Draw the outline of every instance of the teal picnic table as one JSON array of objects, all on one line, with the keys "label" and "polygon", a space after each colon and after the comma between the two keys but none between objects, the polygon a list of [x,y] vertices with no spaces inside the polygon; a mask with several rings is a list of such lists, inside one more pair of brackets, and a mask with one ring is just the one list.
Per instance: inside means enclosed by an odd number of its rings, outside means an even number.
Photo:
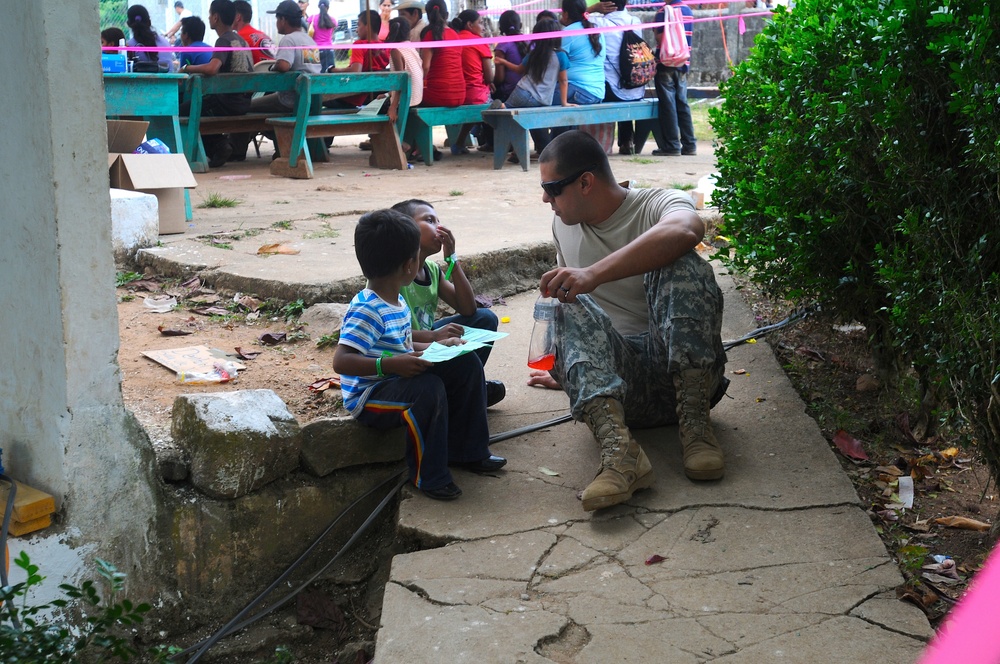
[{"label": "teal picnic table", "polygon": [[[184,145],[179,119],[180,94],[183,84],[188,78],[187,74],[176,74],[104,73],[104,93],[106,105],[106,116],[110,118],[139,117],[149,122],[147,136],[159,138],[175,154],[185,154]],[[185,189],[185,213],[188,220],[192,218],[189,193]]]}]

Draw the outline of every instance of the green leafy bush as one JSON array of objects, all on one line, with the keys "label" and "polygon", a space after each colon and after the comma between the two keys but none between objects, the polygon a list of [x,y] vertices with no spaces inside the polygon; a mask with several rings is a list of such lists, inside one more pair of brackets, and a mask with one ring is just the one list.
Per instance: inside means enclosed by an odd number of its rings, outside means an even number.
[{"label": "green leafy bush", "polygon": [[845,318],[863,321],[872,335],[873,348],[884,372],[913,363],[925,385],[935,384],[948,405],[941,413],[974,436],[996,474],[1000,469],[1000,250],[1000,36],[996,28],[1000,0],[857,0],[849,4],[833,0],[801,0],[793,12],[778,15],[758,38],[753,52],[724,87],[725,103],[712,117],[721,142],[716,199],[726,216],[725,232],[733,241],[732,263],[774,294],[799,300],[820,299]]},{"label": "green leafy bush", "polygon": [[[59,584],[65,599],[57,599],[48,604],[28,604],[29,592],[44,582],[37,566],[32,564],[27,554],[23,551],[13,562],[27,574],[26,580],[0,589],[0,662],[77,662],[86,656],[103,661],[129,661],[138,654],[131,644],[131,640],[125,631],[142,622],[142,615],[150,610],[149,604],[134,604],[127,599],[117,599],[124,586],[125,575],[108,562],[97,559],[97,571],[105,583],[108,598],[102,599],[93,581],[88,580],[78,587],[68,584]],[[42,618],[53,609],[82,609],[83,619],[73,622]]]}]

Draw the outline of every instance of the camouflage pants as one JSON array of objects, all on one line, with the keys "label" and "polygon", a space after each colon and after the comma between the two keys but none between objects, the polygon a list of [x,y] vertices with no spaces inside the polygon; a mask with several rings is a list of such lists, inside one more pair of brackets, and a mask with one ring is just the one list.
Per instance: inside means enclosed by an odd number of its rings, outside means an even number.
[{"label": "camouflage pants", "polygon": [[563,304],[557,309],[556,328],[557,343],[556,364],[552,372],[569,396],[573,418],[580,420],[585,404],[598,397],[612,397],[623,403],[628,426],[639,428],[660,426],[677,422],[673,375],[686,369],[701,368],[714,373],[713,394],[723,381],[726,358],[721,339],[723,296],[710,265],[691,251],[670,265],[645,275],[644,284],[649,313],[649,332],[625,337],[614,329],[611,319],[589,295],[579,296],[576,304]]}]

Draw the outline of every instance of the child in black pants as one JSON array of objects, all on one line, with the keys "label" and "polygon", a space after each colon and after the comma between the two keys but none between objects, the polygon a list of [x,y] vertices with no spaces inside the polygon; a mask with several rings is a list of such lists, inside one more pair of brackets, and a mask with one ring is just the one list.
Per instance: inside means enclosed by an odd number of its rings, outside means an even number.
[{"label": "child in black pants", "polygon": [[[412,341],[411,314],[400,294],[400,289],[412,281],[420,267],[419,254],[420,232],[411,218],[394,210],[379,210],[362,216],[355,231],[355,249],[361,269],[370,282],[352,301],[343,321],[339,344],[335,352],[333,367],[340,375],[345,405],[360,423],[382,429],[403,425],[407,433],[407,459],[412,483],[430,498],[452,500],[462,495],[447,466],[461,467],[477,472],[497,471],[506,464],[506,459],[490,454],[486,409],[486,397],[482,363],[474,353],[467,353],[449,361],[435,364],[419,357],[428,344]],[[442,342],[447,346],[462,343],[459,338]]]}]

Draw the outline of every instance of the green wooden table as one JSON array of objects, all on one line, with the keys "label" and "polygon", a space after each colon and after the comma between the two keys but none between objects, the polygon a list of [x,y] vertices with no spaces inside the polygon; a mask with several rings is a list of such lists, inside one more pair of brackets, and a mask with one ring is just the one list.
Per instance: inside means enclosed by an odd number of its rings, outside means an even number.
[{"label": "green wooden table", "polygon": [[[169,74],[105,73],[103,77],[106,108],[106,116],[110,118],[127,117],[140,117],[150,123],[146,136],[159,138],[175,154],[186,154],[179,119],[180,91],[188,76],[184,74]],[[187,221],[193,219],[189,192],[185,189],[185,213]]]}]

